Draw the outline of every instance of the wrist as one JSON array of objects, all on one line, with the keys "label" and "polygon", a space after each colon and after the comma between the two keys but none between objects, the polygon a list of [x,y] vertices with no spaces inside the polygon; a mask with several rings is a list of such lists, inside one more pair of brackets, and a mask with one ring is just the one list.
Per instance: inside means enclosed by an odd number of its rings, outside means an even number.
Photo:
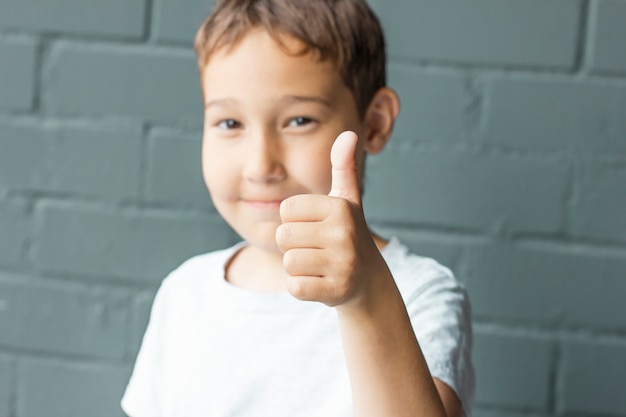
[{"label": "wrist", "polygon": [[346,303],[335,306],[335,308],[340,317],[366,319],[376,317],[389,310],[389,307],[399,303],[404,309],[404,303],[392,275],[385,264],[382,272],[373,275],[368,281],[368,285],[362,292]]}]

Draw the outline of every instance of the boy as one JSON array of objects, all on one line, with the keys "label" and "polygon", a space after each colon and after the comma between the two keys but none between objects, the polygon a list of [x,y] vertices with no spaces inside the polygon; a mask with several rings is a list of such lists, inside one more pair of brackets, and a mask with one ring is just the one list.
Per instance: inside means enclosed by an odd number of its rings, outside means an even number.
[{"label": "boy", "polygon": [[412,255],[395,239],[385,240],[369,231],[360,205],[365,154],[381,152],[389,137],[400,106],[396,94],[385,86],[384,42],[378,21],[363,0],[223,0],[199,30],[196,42],[205,111],[202,158],[204,179],[217,210],[244,240],[228,249],[191,258],[165,279],[154,301],[151,318],[122,406],[130,417],[187,416],[468,416],[473,388],[473,373],[469,357],[471,338],[468,302],[464,291],[448,270],[431,260]]}]

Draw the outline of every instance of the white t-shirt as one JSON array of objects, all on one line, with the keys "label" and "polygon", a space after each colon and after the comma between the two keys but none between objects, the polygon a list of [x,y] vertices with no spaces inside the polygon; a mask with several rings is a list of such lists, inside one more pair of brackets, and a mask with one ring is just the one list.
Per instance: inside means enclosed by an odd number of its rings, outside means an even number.
[{"label": "white t-shirt", "polygon": [[[231,248],[193,257],[171,273],[163,282],[155,298],[148,327],[122,402],[123,409],[131,417],[282,417],[347,417],[353,415],[350,386],[335,309],[320,303],[299,301],[287,293],[255,293],[235,287],[224,279],[225,264],[243,244]],[[448,269],[431,259],[412,255],[397,239],[392,239],[382,252],[402,295],[419,343],[432,375],[447,383],[458,394],[467,417],[471,409],[474,387],[474,374],[470,358],[471,332],[469,304],[465,290]]]}]

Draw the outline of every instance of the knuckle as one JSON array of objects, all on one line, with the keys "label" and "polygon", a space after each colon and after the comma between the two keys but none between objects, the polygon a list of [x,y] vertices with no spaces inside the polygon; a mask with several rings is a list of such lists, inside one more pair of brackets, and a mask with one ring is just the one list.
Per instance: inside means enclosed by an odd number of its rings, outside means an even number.
[{"label": "knuckle", "polygon": [[352,208],[350,203],[348,200],[341,198],[336,198],[338,199],[334,199],[334,212],[339,215],[342,216],[350,216],[352,213]]},{"label": "knuckle", "polygon": [[283,255],[283,266],[286,272],[290,275],[296,274],[299,263],[297,253],[292,250],[287,250]]},{"label": "knuckle", "polygon": [[302,281],[296,277],[289,277],[287,281],[287,289],[290,294],[294,297],[298,299],[303,300],[307,298],[306,295],[307,294],[306,287]]},{"label": "knuckle", "polygon": [[289,212],[296,209],[305,202],[307,198],[310,198],[310,195],[306,194],[295,194],[287,198],[282,201],[281,206],[284,204],[285,209]]},{"label": "knuckle", "polygon": [[333,240],[340,242],[343,244],[352,244],[355,239],[354,232],[350,228],[343,226],[332,228],[332,232],[331,230]]},{"label": "knuckle", "polygon": [[287,224],[280,224],[277,228],[275,234],[276,242],[277,242],[279,246],[284,246],[288,244],[289,237],[291,233]]},{"label": "knuckle", "polygon": [[293,211],[293,205],[294,203],[293,196],[282,201],[280,205],[279,211],[281,219],[285,220],[285,219],[289,218],[290,213]]}]

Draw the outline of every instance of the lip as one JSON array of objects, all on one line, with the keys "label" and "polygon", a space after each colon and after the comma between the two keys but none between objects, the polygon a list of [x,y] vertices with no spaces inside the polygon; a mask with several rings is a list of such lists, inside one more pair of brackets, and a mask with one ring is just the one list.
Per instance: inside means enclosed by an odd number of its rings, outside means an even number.
[{"label": "lip", "polygon": [[246,199],[241,200],[246,204],[256,209],[265,210],[279,210],[282,200],[262,200]]}]

